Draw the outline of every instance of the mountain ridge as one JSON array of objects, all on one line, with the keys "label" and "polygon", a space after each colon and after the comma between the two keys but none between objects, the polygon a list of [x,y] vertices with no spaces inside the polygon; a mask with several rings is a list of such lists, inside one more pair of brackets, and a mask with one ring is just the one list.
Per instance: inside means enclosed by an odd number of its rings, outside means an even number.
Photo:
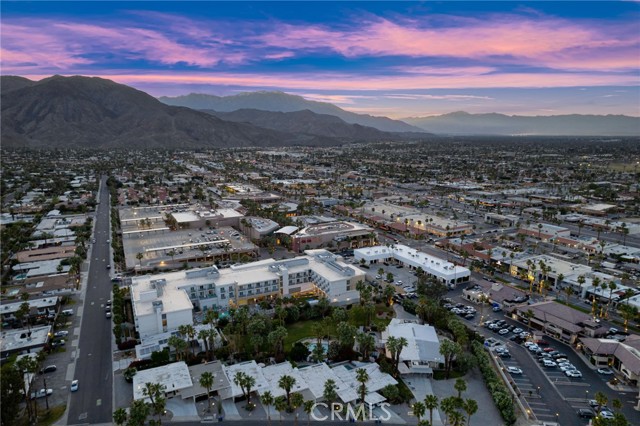
[{"label": "mountain ridge", "polygon": [[220,112],[230,112],[242,109],[252,109],[276,112],[294,112],[304,110],[309,110],[315,113],[337,116],[349,124],[357,124],[388,132],[425,132],[425,130],[400,121],[391,119],[387,117],[379,117],[366,114],[358,114],[344,110],[330,103],[308,100],[301,96],[288,94],[280,91],[257,91],[253,92],[243,92],[239,94],[228,96],[220,96],[198,93],[191,93],[187,95],[172,97],[158,97],[160,101],[169,105],[182,106],[200,110],[210,110]]},{"label": "mountain ridge", "polygon": [[631,116],[610,114],[606,115],[583,114],[543,115],[533,116],[511,115],[496,113],[488,113],[474,114],[463,111],[456,111],[451,113],[436,116],[403,118],[404,121],[437,134],[482,135],[524,135],[557,136],[640,136],[640,118]]}]

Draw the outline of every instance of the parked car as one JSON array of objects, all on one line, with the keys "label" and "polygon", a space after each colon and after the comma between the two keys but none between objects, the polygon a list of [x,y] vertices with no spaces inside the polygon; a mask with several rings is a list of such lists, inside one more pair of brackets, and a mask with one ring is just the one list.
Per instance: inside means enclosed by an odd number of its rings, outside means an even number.
[{"label": "parked car", "polygon": [[595,417],[595,413],[591,409],[587,408],[582,408],[577,411],[578,416],[582,418],[590,419]]},{"label": "parked car", "polygon": [[606,375],[612,375],[615,373],[609,368],[601,368],[597,369],[597,371],[599,374]]},{"label": "parked car", "polygon": [[112,313],[109,311],[107,311],[105,315],[106,318],[108,319],[112,317]]},{"label": "parked car", "polygon": [[543,362],[543,366],[547,368],[553,368],[557,367],[557,364],[555,362],[548,360],[545,359]]},{"label": "parked car", "polygon": [[54,392],[53,391],[52,389],[44,389],[44,388],[32,393],[31,394],[31,399],[42,398],[46,396],[50,395]]},{"label": "parked car", "polygon": [[45,367],[40,370],[40,374],[43,374],[53,372],[57,370],[57,367],[54,365],[50,365]]},{"label": "parked car", "polygon": [[65,330],[63,330],[54,333],[54,337],[64,337],[68,336],[69,332]]},{"label": "parked car", "polygon": [[499,334],[501,335],[505,335],[509,333],[509,330],[505,328],[506,329],[503,329],[499,330]]},{"label": "parked car", "polygon": [[567,377],[576,378],[582,378],[582,373],[578,370],[568,370],[564,372]]},{"label": "parked car", "polygon": [[70,389],[71,392],[75,392],[77,391],[79,386],[79,382],[78,379],[74,379],[71,384]]},{"label": "parked car", "polygon": [[508,372],[513,375],[522,375],[523,372],[521,368],[510,366],[506,368]]},{"label": "parked car", "polygon": [[603,410],[598,413],[598,416],[604,419],[614,419],[614,415],[613,412],[604,410]]}]

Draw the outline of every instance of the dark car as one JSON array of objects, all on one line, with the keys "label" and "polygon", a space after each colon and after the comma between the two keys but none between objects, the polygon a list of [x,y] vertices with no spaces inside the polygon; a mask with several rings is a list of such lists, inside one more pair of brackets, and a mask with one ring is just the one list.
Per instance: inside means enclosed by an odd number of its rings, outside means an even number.
[{"label": "dark car", "polygon": [[57,370],[57,367],[54,365],[49,365],[40,370],[40,374],[43,374],[53,372]]},{"label": "dark car", "polygon": [[582,408],[577,411],[578,416],[582,418],[585,418],[590,419],[595,417],[595,413],[591,409],[587,408]]}]

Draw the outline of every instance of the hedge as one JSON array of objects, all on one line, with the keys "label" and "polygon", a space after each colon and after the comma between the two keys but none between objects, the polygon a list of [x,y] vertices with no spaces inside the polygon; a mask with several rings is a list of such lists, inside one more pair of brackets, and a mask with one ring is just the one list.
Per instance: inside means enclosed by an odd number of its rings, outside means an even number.
[{"label": "hedge", "polygon": [[507,388],[497,375],[492,365],[488,354],[484,349],[483,345],[475,341],[472,344],[472,350],[477,359],[479,367],[485,381],[485,383],[491,394],[495,404],[506,424],[511,425],[516,422],[516,417],[509,390]]}]

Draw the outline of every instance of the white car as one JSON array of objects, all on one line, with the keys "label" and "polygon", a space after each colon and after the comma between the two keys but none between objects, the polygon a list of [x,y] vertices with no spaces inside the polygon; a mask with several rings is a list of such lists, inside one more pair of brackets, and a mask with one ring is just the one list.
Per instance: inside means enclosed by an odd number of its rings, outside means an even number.
[{"label": "white car", "polygon": [[501,329],[499,332],[500,335],[505,335],[509,333],[509,330],[507,329]]},{"label": "white car", "polygon": [[53,391],[52,389],[47,389],[45,390],[44,388],[32,393],[31,394],[31,399],[42,398],[46,396],[50,395],[54,392]]},{"label": "white car", "polygon": [[73,380],[71,384],[70,389],[71,392],[75,392],[78,391],[79,383],[80,382],[76,379],[74,380]]},{"label": "white car", "polygon": [[568,370],[564,372],[567,377],[576,378],[580,378],[582,377],[582,373],[580,371],[576,370]]},{"label": "white car", "polygon": [[606,375],[610,375],[614,374],[612,370],[609,368],[600,368],[596,370],[599,374]]},{"label": "white car", "polygon": [[514,334],[519,334],[523,332],[524,331],[520,328],[515,328],[513,331]]},{"label": "white car", "polygon": [[522,375],[523,372],[521,368],[510,366],[506,368],[508,372],[513,375]]},{"label": "white car", "polygon": [[64,337],[68,336],[69,332],[64,330],[62,330],[54,333],[54,337]]},{"label": "white car", "polygon": [[598,415],[598,416],[604,419],[614,419],[614,416],[612,412],[610,411],[602,410]]},{"label": "white car", "polygon": [[543,362],[543,366],[549,368],[557,367],[557,364],[555,362],[548,360],[545,359]]},{"label": "white car", "polygon": [[576,369],[573,365],[569,364],[558,364],[560,371],[565,372],[573,370],[577,370]]},{"label": "white car", "polygon": [[526,342],[525,341],[524,346],[528,348],[537,344],[534,343],[532,342]]}]

